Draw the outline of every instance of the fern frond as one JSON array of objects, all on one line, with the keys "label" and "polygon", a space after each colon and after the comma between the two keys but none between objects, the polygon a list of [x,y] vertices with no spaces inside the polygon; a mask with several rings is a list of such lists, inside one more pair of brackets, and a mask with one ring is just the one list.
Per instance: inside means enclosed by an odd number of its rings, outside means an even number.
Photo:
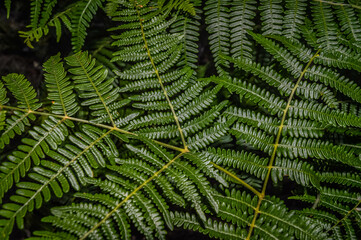
[{"label": "fern frond", "polygon": [[19,145],[18,150],[13,152],[12,154],[8,156],[8,160],[1,163],[0,184],[0,200],[4,195],[4,193],[8,191],[14,183],[20,182],[20,178],[24,177],[32,165],[32,162],[35,166],[40,164],[41,159],[45,158],[45,154],[49,152],[49,149],[56,150],[58,146],[63,142],[68,135],[68,129],[62,124],[64,120],[58,120],[51,117],[43,123],[41,127],[34,127],[34,130],[29,131],[29,134],[34,138],[23,138],[22,143],[25,145]]},{"label": "fern frond", "polygon": [[[6,123],[4,127],[4,131],[2,133],[1,131],[0,144],[0,149],[2,149],[7,145],[9,144],[11,139],[12,139],[17,135],[15,134],[20,135],[25,131],[26,127],[30,126],[31,125],[29,120],[34,121],[36,117],[32,114],[16,111],[14,111],[11,117],[6,119]],[[4,112],[3,110],[2,113]]]},{"label": "fern frond", "polygon": [[285,157],[294,158],[298,157],[306,158],[311,157],[319,159],[330,159],[354,166],[359,167],[361,163],[359,159],[351,152],[347,151],[344,146],[336,146],[328,142],[320,141],[322,140],[303,139],[301,138],[297,139],[283,138],[279,145],[280,152],[279,150],[278,155],[282,155]]},{"label": "fern frond", "polygon": [[254,34],[256,33],[249,32],[251,36],[271,54],[272,54],[275,59],[280,62],[282,66],[288,70],[295,78],[299,77],[301,73],[303,68],[303,64],[299,62],[296,58],[292,56],[292,54],[285,49],[281,47],[273,41],[259,34]]},{"label": "fern frond", "polygon": [[9,74],[7,75],[2,78],[5,83],[5,84],[17,100],[17,106],[20,108],[29,109],[27,110],[32,111],[36,110],[41,107],[42,104],[38,101],[36,93],[34,89],[30,84],[30,82],[26,80],[24,75],[14,74]]},{"label": "fern frond", "polygon": [[5,125],[6,115],[6,111],[0,111],[0,131],[2,131],[4,129]]},{"label": "fern frond", "polygon": [[[1,133],[0,144],[0,149],[4,148],[4,146],[10,143],[10,139],[14,138],[16,134],[18,135],[22,134],[25,130],[27,126],[30,126],[30,121],[28,120],[34,121],[36,117],[31,113],[41,107],[42,103],[41,105],[36,97],[35,91],[28,81],[27,81],[23,75],[14,74],[10,74],[3,77],[5,84],[17,100],[17,107],[27,109],[27,111],[22,112],[14,110],[14,111],[11,117],[6,119],[6,123],[4,131]],[[1,105],[7,102],[6,93],[4,88],[2,86],[0,94]]]},{"label": "fern frond", "polygon": [[310,182],[315,188],[320,188],[320,179],[314,170],[312,165],[311,165],[306,162],[295,160],[291,160],[276,158],[275,164],[272,168],[271,177],[274,183],[277,183],[278,181],[282,181],[284,176],[288,177],[293,181],[304,186],[309,186]]},{"label": "fern frond", "polygon": [[103,6],[103,0],[94,0],[84,1],[82,0],[77,6],[74,12],[71,17],[72,35],[72,39],[71,39],[73,47],[74,52],[77,52],[81,50],[84,44],[87,33],[86,30],[90,25],[89,25],[94,16],[99,8]]},{"label": "fern frond", "polygon": [[[178,160],[173,163],[172,167],[168,168],[166,172],[167,176],[171,177],[179,190],[183,193],[185,199],[186,199],[192,203],[192,207],[194,207],[198,214],[201,219],[205,221],[205,216],[204,212],[201,207],[201,201],[199,191],[198,193],[196,185],[200,190],[207,198],[212,205],[214,209],[218,209],[218,205],[210,194],[211,190],[204,177],[203,174],[187,163],[183,161],[181,162]],[[164,166],[164,163],[171,161],[172,156],[168,153],[161,147],[156,145],[148,140],[142,139],[147,145],[156,155],[144,155],[144,150],[141,152],[134,148],[132,149],[137,150],[137,154],[146,160],[155,163],[160,167]],[[172,169],[174,165],[175,169]]]},{"label": "fern frond", "polygon": [[267,159],[261,158],[255,154],[243,151],[241,152],[223,149],[210,148],[206,151],[202,152],[203,156],[213,162],[219,165],[224,166],[235,168],[256,176],[261,179],[264,179],[267,171],[266,163],[267,165]]},{"label": "fern frond", "polygon": [[[248,109],[241,109],[233,107],[229,107],[223,114],[229,118],[234,118],[238,121],[263,130],[270,134],[276,135],[280,124],[280,120],[272,117],[269,117],[258,112],[251,111]],[[292,137],[319,138],[323,136],[326,126],[314,121],[304,120],[290,118],[285,121],[283,128],[282,135],[288,135]]]},{"label": "fern frond", "polygon": [[312,2],[312,14],[316,29],[317,29],[317,44],[319,44],[319,47],[323,49],[331,49],[338,45],[337,40],[337,26],[334,20],[334,16],[333,14],[331,5],[325,3],[321,2]]},{"label": "fern frond", "polygon": [[[180,206],[185,206],[185,202],[183,198],[174,191],[174,188],[171,183],[169,183],[167,179],[162,176],[158,176],[159,180],[156,184],[163,189],[165,195],[169,198],[176,204]],[[145,161],[146,161],[158,168],[162,167],[164,163],[163,162],[163,161],[158,158],[158,156],[148,150],[143,148],[139,149],[133,146],[129,145],[127,145],[128,148],[138,156]],[[173,172],[170,168],[169,173],[170,176],[175,176],[176,172]],[[147,170],[143,169],[144,172],[149,174],[149,176],[152,172],[148,169]]]},{"label": "fern frond", "polygon": [[275,0],[271,1],[267,0],[261,0],[260,3],[259,10],[261,11],[262,29],[262,34],[265,35],[282,35],[283,16],[281,15],[283,12],[283,8],[281,4],[282,0]]},{"label": "fern frond", "polygon": [[178,17],[176,21],[172,24],[171,28],[170,33],[180,33],[184,35],[182,39],[184,47],[183,47],[182,51],[184,51],[181,61],[176,64],[179,66],[189,66],[193,68],[197,68],[198,56],[198,45],[197,41],[199,40],[199,36],[200,22],[201,18],[200,17],[201,11],[199,8],[202,2],[199,0],[195,0],[197,1],[192,1],[194,14],[191,16],[184,16]]},{"label": "fern frond", "polygon": [[49,27],[55,27],[57,42],[59,42],[62,34],[62,22],[66,26],[68,30],[72,29],[70,20],[69,19],[69,15],[71,15],[72,10],[76,9],[76,4],[72,5],[68,8],[61,12],[55,15],[52,19],[48,20],[50,16],[53,7],[56,0],[46,0],[46,7],[42,13],[44,14],[40,20],[41,25],[35,28],[30,25],[31,29],[27,31],[19,31],[19,36],[24,38],[24,42],[28,47],[33,48],[32,41],[39,41],[41,38],[49,33]]},{"label": "fern frond", "polygon": [[307,1],[305,0],[300,0],[296,1],[292,0],[287,0],[286,3],[286,9],[283,21],[283,28],[282,35],[286,37],[286,38],[295,39],[300,39],[301,27],[304,23],[305,19],[307,5]]},{"label": "fern frond", "polygon": [[278,227],[284,229],[291,236],[295,236],[300,239],[325,239],[326,235],[321,227],[304,218],[300,218],[293,214],[293,212],[289,212],[285,205],[280,202],[279,203],[277,199],[273,198],[261,205],[260,211],[260,215],[264,217],[265,219],[260,218],[260,222],[264,224],[271,224],[274,220]]},{"label": "fern frond", "polygon": [[41,9],[43,1],[44,0],[32,0],[30,6],[31,4],[31,25],[33,29],[37,28],[38,26],[39,17],[41,13]]},{"label": "fern frond", "polygon": [[44,27],[49,20],[53,9],[56,4],[57,4],[57,0],[45,0],[44,4],[43,5],[41,13],[41,17],[39,21],[39,26]]},{"label": "fern frond", "polygon": [[318,66],[312,66],[305,75],[305,77],[310,79],[314,81],[320,81],[324,83],[324,84],[332,87],[336,89],[347,96],[358,102],[361,102],[361,99],[359,98],[361,91],[360,87],[355,83],[335,72],[331,70]]},{"label": "fern frond", "polygon": [[278,114],[282,111],[282,107],[286,104],[286,102],[268,91],[250,83],[245,82],[235,78],[232,80],[227,78],[217,77],[211,77],[206,80],[209,80],[227,88],[231,92],[235,92],[241,96],[269,110],[271,114]]},{"label": "fern frond", "polygon": [[247,30],[252,31],[255,25],[253,21],[256,15],[256,1],[250,0],[252,1],[243,0],[245,1],[233,1],[232,6],[230,10],[230,15],[229,26],[231,30],[230,33],[231,50],[230,51],[232,58],[239,58],[243,59],[245,58],[249,59],[253,59],[252,51],[253,45],[248,36]]},{"label": "fern frond", "polygon": [[[78,191],[81,188],[79,183],[84,184],[84,176],[93,176],[93,172],[91,167],[96,167],[103,164],[104,159],[100,149],[104,150],[110,148],[101,142],[109,135],[110,131],[104,133],[100,130],[101,135],[94,134],[94,130],[91,132],[87,130],[88,136],[79,132],[78,137],[87,137],[88,139],[82,139],[71,136],[69,138],[73,145],[68,144],[63,148],[59,148],[55,151],[49,150],[46,155],[57,161],[41,160],[41,166],[33,168],[33,172],[27,175],[34,181],[30,182],[20,182],[16,184],[17,188],[16,193],[10,197],[11,202],[3,204],[0,214],[5,219],[0,221],[1,233],[4,239],[7,239],[13,227],[15,220],[17,225],[20,229],[24,228],[24,217],[27,212],[31,212],[36,208],[40,208],[44,202],[48,202],[53,196],[60,197],[66,192],[70,191],[70,186]],[[86,144],[89,139],[93,139],[90,144]],[[96,146],[99,145],[99,150]]]},{"label": "fern frond", "polygon": [[210,35],[209,40],[210,48],[212,52],[216,68],[218,73],[222,76],[228,72],[224,71],[229,67],[229,63],[221,58],[220,57],[221,54],[225,55],[229,55],[229,40],[230,36],[229,29],[229,8],[230,0],[207,0],[204,9],[206,17],[207,30]]},{"label": "fern frond", "polygon": [[209,219],[203,223],[200,223],[196,216],[188,213],[178,212],[170,212],[175,225],[179,227],[183,227],[184,229],[188,229],[198,231],[211,237],[223,239],[235,239],[233,240],[241,239],[245,239],[246,235],[245,231],[243,231],[238,227],[232,224],[228,224],[220,221]]},{"label": "fern frond", "polygon": [[[0,80],[0,134],[3,129],[4,129],[6,122],[5,123],[6,117],[6,112],[2,107],[2,105],[5,105],[9,100],[6,95],[6,89],[5,89],[3,84]],[[3,141],[0,141],[0,149],[3,148],[2,143],[3,145]]]},{"label": "fern frond", "polygon": [[[270,85],[275,87],[279,90],[282,95],[289,96],[292,91],[292,86],[294,83],[285,78],[283,78],[281,74],[277,73],[272,67],[267,66],[265,67],[250,60],[244,59],[236,59],[226,58],[231,62],[235,63],[237,67],[238,67],[248,72],[250,72],[257,76],[266,82]],[[306,99],[310,98],[313,99],[317,99],[321,98],[324,94],[325,90],[325,86],[318,84],[310,84],[306,82],[301,82],[296,90],[296,95],[303,95]]]},{"label": "fern frond", "polygon": [[358,174],[350,173],[343,173],[333,172],[335,173],[329,172],[325,172],[320,175],[321,181],[329,183],[335,183],[347,186],[352,186],[356,187],[361,188],[361,178]]},{"label": "fern frond", "polygon": [[65,59],[70,67],[69,72],[73,74],[72,79],[74,80],[75,88],[83,92],[79,96],[79,98],[84,99],[81,103],[82,106],[88,106],[93,116],[101,115],[105,117],[105,121],[111,123],[114,127],[114,118],[116,115],[116,110],[119,105],[115,102],[118,98],[118,88],[114,88],[113,84],[113,78],[107,78],[107,70],[101,66],[97,66],[95,60],[86,52],[80,52],[66,58]]},{"label": "fern frond", "polygon": [[205,148],[216,141],[216,140],[221,138],[222,136],[226,135],[227,130],[228,130],[231,123],[227,122],[224,122],[216,124],[213,127],[200,132],[187,140],[189,148],[193,150],[199,150]]},{"label": "fern frond", "polygon": [[68,77],[66,77],[66,73],[60,58],[60,54],[59,54],[52,57],[44,63],[45,79],[47,83],[47,89],[49,93],[48,99],[53,101],[52,108],[52,112],[56,114],[67,116],[73,116],[80,108],[77,104],[73,90],[73,87],[70,82]]},{"label": "fern frond", "polygon": [[[187,136],[195,133],[209,125],[219,116],[221,111],[227,103],[226,101],[213,107],[202,115],[192,120],[185,123],[182,129],[184,133],[184,136],[188,137]],[[160,127],[153,128],[155,127],[149,128],[141,128],[137,133],[152,139],[170,139],[174,137],[180,135],[176,127],[177,126],[169,125],[164,126]]]},{"label": "fern frond", "polygon": [[311,101],[299,101],[295,100],[295,101],[291,103],[288,114],[289,117],[298,118],[298,117],[305,118],[318,121],[321,123],[337,127],[338,126],[348,126],[361,127],[361,119],[355,115],[346,113],[341,111],[328,108],[326,105],[321,104]]},{"label": "fern frond", "polygon": [[4,85],[0,80],[0,103],[1,108],[0,110],[3,110],[1,105],[5,105],[7,102],[8,104],[9,98],[7,98],[7,93]]},{"label": "fern frond", "polygon": [[325,187],[321,189],[321,196],[323,199],[327,198],[325,199],[346,203],[356,204],[361,199],[361,195],[358,193],[348,191],[344,190],[340,190],[332,188],[327,188]]},{"label": "fern frond", "polygon": [[[165,200],[157,198],[161,195],[156,195],[155,189],[151,190],[151,186],[146,185],[146,190],[149,195],[149,199],[139,192],[135,196],[134,194],[134,199],[137,204],[141,209],[144,214],[144,216],[151,232],[151,235],[145,234],[148,238],[152,238],[154,236],[160,239],[165,239],[165,235],[166,233],[163,219],[161,219],[160,214],[157,210],[154,205],[160,208],[160,210],[164,215],[167,218],[168,224],[171,224],[168,211],[164,201]],[[123,179],[119,178],[115,176],[108,175],[107,178],[114,183],[118,184],[127,190],[132,191],[136,186],[133,182],[133,184]],[[149,200],[152,198],[153,202]],[[134,174],[138,174],[135,171]],[[170,225],[170,226],[172,230],[172,225]]]},{"label": "fern frond", "polygon": [[5,0],[4,3],[6,10],[7,19],[9,19],[11,7],[11,0]]},{"label": "fern frond", "polygon": [[[138,160],[130,159],[123,162],[121,166],[111,166],[108,168],[125,177],[129,178],[135,181],[136,183],[141,184],[145,181],[157,171],[150,166]],[[147,193],[152,201],[158,209],[162,214],[163,218],[169,229],[173,230],[173,225],[171,221],[168,209],[170,207],[166,203],[165,199],[160,195],[154,185],[150,183],[144,186],[144,189]],[[122,182],[111,176],[108,176],[108,179],[121,184]],[[133,184],[128,183],[123,185],[127,186],[127,185],[131,186],[129,190],[133,190],[136,186]],[[146,175],[143,173],[147,173]]]},{"label": "fern frond", "polygon": [[[360,61],[359,58],[361,57],[348,49],[340,46],[338,49],[335,49],[321,52],[319,56],[314,60],[315,63],[320,64],[331,67],[331,66],[336,67],[342,69],[352,69],[360,71]],[[312,58],[312,50],[297,40],[295,39],[290,40],[282,36],[269,36],[272,38],[280,42],[286,46],[288,50],[292,52],[292,54],[298,57],[302,61],[306,63]]]},{"label": "fern frond", "polygon": [[249,127],[248,125],[236,123],[229,132],[237,138],[237,139],[241,139],[246,141],[246,142],[251,144],[252,146],[265,152],[267,152],[270,156],[274,149],[274,139],[275,139],[273,135],[269,135],[262,131],[257,129],[258,128]]}]

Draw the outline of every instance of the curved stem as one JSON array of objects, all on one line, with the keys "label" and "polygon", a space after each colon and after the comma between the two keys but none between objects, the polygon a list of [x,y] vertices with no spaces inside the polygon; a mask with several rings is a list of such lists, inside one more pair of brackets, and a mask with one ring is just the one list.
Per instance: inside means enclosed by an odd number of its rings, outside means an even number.
[{"label": "curved stem", "polygon": [[319,56],[320,48],[313,56],[309,61],[305,68],[304,69],[301,73],[288,99],[287,105],[283,111],[283,114],[275,142],[273,151],[269,161],[267,174],[265,179],[264,182],[261,194],[258,201],[257,207],[256,207],[254,216],[248,233],[247,240],[249,240],[252,234],[253,230],[254,229],[256,220],[260,211],[260,207],[262,202],[265,197],[265,194],[266,190],[270,177],[270,176],[276,156],[276,152],[279,145],[280,140],[282,131],[284,126],[284,123],[294,95],[304,75],[308,69],[315,58]]}]

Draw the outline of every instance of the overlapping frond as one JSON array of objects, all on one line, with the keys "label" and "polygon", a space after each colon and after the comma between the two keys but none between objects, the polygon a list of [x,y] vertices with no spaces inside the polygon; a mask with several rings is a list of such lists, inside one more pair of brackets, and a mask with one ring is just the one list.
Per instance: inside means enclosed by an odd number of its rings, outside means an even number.
[{"label": "overlapping frond", "polygon": [[262,29],[262,34],[267,35],[281,35],[282,33],[283,17],[282,18],[283,8],[281,4],[282,0],[275,0],[271,1],[267,0],[261,0],[260,3],[259,10],[261,11]]},{"label": "overlapping frond", "polygon": [[[1,132],[0,143],[0,149],[9,144],[11,139],[18,135],[22,134],[25,130],[27,126],[30,126],[30,121],[35,120],[35,117],[32,113],[32,111],[37,110],[42,105],[37,98],[37,95],[34,89],[30,84],[25,78],[25,76],[17,74],[10,74],[3,77],[3,80],[10,93],[16,98],[18,107],[26,109],[26,111],[19,111],[15,110],[12,115],[12,116],[6,119],[6,123],[4,127],[4,131]],[[5,103],[7,102],[6,93],[4,88],[2,85],[1,92],[1,104]],[[1,112],[4,114],[3,108]]]},{"label": "overlapping frond", "polygon": [[230,15],[229,26],[231,30],[230,33],[230,41],[231,45],[230,52],[232,57],[236,58],[240,57],[241,58],[253,59],[252,51],[254,47],[252,41],[250,41],[247,31],[248,30],[252,31],[255,25],[254,21],[253,21],[256,15],[256,1],[251,1],[245,0],[243,1],[233,1],[232,6],[230,10]]},{"label": "overlapping frond", "polygon": [[[46,149],[46,143],[33,150],[45,160],[41,160],[33,153],[33,160],[41,165],[32,168],[32,172],[26,175],[32,180],[16,183],[17,188],[15,194],[10,197],[10,202],[3,204],[0,214],[3,218],[1,222],[1,236],[7,240],[15,222],[19,229],[24,228],[24,218],[27,212],[31,212],[41,207],[44,202],[48,202],[53,196],[61,197],[72,188],[79,191],[81,186],[85,184],[83,177],[93,177],[93,169],[106,165],[106,160],[114,163],[118,153],[112,142],[105,139],[109,138],[110,131],[104,132],[92,126],[83,125],[82,132],[78,132],[68,137],[71,144],[67,144],[63,147],[60,147],[55,150]],[[17,182],[21,172],[22,176],[29,164],[29,159],[26,163],[18,163],[23,165],[19,169],[15,169],[16,174],[13,180]],[[14,152],[15,156],[24,155],[24,153],[18,152]],[[31,143],[30,138],[26,143]],[[50,162],[49,158],[54,160]]]},{"label": "overlapping frond", "polygon": [[81,51],[84,44],[87,33],[87,29],[90,25],[90,23],[99,8],[102,7],[104,0],[94,0],[84,1],[79,1],[75,10],[71,16],[71,27],[72,39],[71,39],[73,47],[74,52]]},{"label": "overlapping frond", "polygon": [[49,93],[48,99],[52,101],[52,112],[55,114],[67,116],[72,116],[79,110],[73,90],[73,86],[67,76],[64,68],[60,58],[60,54],[52,57],[45,63],[44,62],[45,80],[47,83],[47,89]]},{"label": "overlapping frond", "polygon": [[86,52],[80,52],[71,56],[70,56],[65,59],[70,68],[68,72],[72,74],[71,78],[73,79],[75,88],[83,92],[78,96],[82,100],[80,105],[89,107],[92,116],[95,117],[94,122],[106,122],[115,125],[114,120],[118,115],[116,110],[125,104],[117,101],[119,97],[118,91],[119,89],[113,86],[114,78],[107,78],[108,71],[102,66],[96,64],[96,60]]},{"label": "overlapping frond", "polygon": [[[0,239],[9,239],[14,228],[29,229],[40,228],[29,239],[130,239],[140,235],[148,239],[167,239],[167,233],[177,227],[199,232],[212,238],[229,239],[356,239],[360,237],[361,173],[360,129],[361,125],[361,93],[359,79],[361,68],[361,45],[360,8],[355,1],[207,0],[172,1],[158,0],[77,0],[70,5],[56,0],[35,0],[31,2],[30,31],[20,33],[29,44],[47,34],[53,25],[59,40],[64,25],[69,29],[74,53],[62,60],[59,53],[44,63],[45,93],[38,98],[35,90],[23,75],[9,74],[0,81],[0,200]],[[109,37],[93,42],[82,52],[91,20],[102,6],[112,22]],[[30,211],[43,216],[42,206],[52,206],[51,215],[42,218],[43,225],[26,221]],[[57,3],[66,9],[56,10]]]},{"label": "overlapping frond", "polygon": [[221,58],[221,54],[229,55],[229,50],[230,33],[229,31],[230,17],[228,13],[231,0],[208,0],[204,8],[206,17],[207,30],[209,34],[209,39],[210,49],[212,52],[216,68],[218,73],[222,76],[227,74],[226,70],[229,66],[228,62]]}]

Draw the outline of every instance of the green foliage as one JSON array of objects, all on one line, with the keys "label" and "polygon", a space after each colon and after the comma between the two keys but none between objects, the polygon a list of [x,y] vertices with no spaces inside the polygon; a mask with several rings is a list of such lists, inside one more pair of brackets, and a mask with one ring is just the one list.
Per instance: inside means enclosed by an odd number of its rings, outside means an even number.
[{"label": "green foliage", "polygon": [[[356,239],[361,237],[361,159],[360,143],[361,127],[360,69],[361,7],[354,1],[255,1],[251,0],[165,1],[81,0],[70,3],[53,0],[35,0],[30,3],[30,28],[20,34],[28,45],[49,33],[49,27],[55,26],[57,41],[63,32],[63,24],[70,30],[73,53],[62,58],[60,53],[49,58],[43,65],[44,76],[43,91],[40,95],[23,75],[13,73],[4,76],[0,82],[0,239],[12,239],[15,229],[31,229],[31,239],[132,239],[136,233],[148,239],[166,239],[169,231],[180,228],[196,231],[211,238],[230,239]],[[92,20],[99,9],[104,10],[111,23],[109,35],[88,46],[84,43]],[[33,216],[38,214],[42,218],[41,223]],[[201,65],[202,58],[207,58],[206,65]],[[6,9],[10,8],[10,1],[5,1]],[[208,33],[208,41],[201,36]]]}]

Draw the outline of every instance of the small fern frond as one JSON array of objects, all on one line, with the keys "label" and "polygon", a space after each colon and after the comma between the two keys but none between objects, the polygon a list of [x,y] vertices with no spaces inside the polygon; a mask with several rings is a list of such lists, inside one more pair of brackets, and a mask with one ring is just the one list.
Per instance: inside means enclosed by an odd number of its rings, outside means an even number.
[{"label": "small fern frond", "polygon": [[206,17],[206,22],[208,26],[207,30],[210,35],[209,38],[210,48],[212,52],[216,68],[218,73],[222,76],[228,72],[224,71],[229,67],[229,63],[220,58],[220,54],[229,55],[229,40],[230,36],[229,29],[229,8],[230,0],[208,0],[204,8]]},{"label": "small fern frond", "polygon": [[52,112],[55,114],[67,116],[71,116],[75,115],[80,108],[77,104],[73,90],[73,87],[70,82],[68,77],[66,77],[66,73],[60,58],[60,54],[59,54],[52,57],[44,63],[44,70],[46,73],[44,74],[46,83],[49,94],[48,99],[53,102],[52,108]]},{"label": "small fern frond", "polygon": [[79,133],[74,134],[78,137],[68,136],[73,145],[68,144],[63,148],[59,148],[55,151],[49,150],[46,155],[57,161],[41,160],[41,166],[37,166],[32,168],[34,172],[27,175],[34,181],[30,182],[20,182],[16,184],[17,188],[16,193],[10,197],[11,202],[3,204],[0,215],[7,220],[0,221],[1,233],[4,239],[8,239],[8,236],[12,229],[15,221],[19,229],[24,228],[24,217],[27,212],[31,212],[36,208],[40,208],[44,202],[48,202],[53,196],[60,197],[70,190],[70,186],[76,190],[80,190],[80,184],[85,184],[84,179],[85,176],[93,176],[92,167],[96,168],[100,165],[105,165],[105,161],[102,152],[104,152],[108,159],[114,158],[118,154],[113,152],[109,149],[115,149],[108,140],[105,145],[101,142],[106,139],[111,131],[104,132],[92,127],[83,127],[87,134]]},{"label": "small fern frond", "polygon": [[88,1],[80,1],[80,2],[71,17],[72,31],[71,29],[72,35],[72,39],[71,39],[73,47],[74,52],[77,52],[81,50],[84,44],[87,33],[86,30],[90,25],[89,25],[94,16],[99,8],[101,8],[103,4],[103,0],[90,0]]},{"label": "small fern frond", "polygon": [[39,21],[39,26],[44,27],[49,20],[53,9],[57,3],[57,0],[45,0],[45,2],[44,2],[41,14],[41,17]]},{"label": "small fern frond", "polygon": [[1,106],[0,110],[3,110],[1,105],[5,105],[9,100],[9,98],[7,98],[7,92],[3,83],[0,80],[0,105],[1,103],[0,108]]},{"label": "small fern frond", "polygon": [[327,172],[325,172],[320,175],[321,181],[329,183],[334,184],[334,183],[343,185],[347,186],[351,186],[361,188],[361,178],[359,175],[352,173],[343,173],[333,172],[335,173]]},{"label": "small fern frond", "polygon": [[261,106],[269,110],[271,114],[278,114],[282,111],[282,107],[286,104],[286,102],[268,91],[250,83],[245,82],[235,78],[232,80],[227,78],[217,77],[212,77],[207,79],[218,84],[227,88],[231,92],[235,92],[240,95],[240,96],[260,105]]},{"label": "small fern frond", "polygon": [[40,164],[41,159],[45,158],[45,154],[49,152],[49,149],[56,150],[58,146],[65,140],[68,135],[67,127],[62,124],[65,120],[58,120],[50,116],[40,127],[34,127],[34,130],[30,130],[29,133],[33,138],[23,138],[22,143],[25,145],[19,145],[17,150],[8,156],[8,160],[1,163],[0,186],[0,200],[7,191],[11,188],[13,184],[19,182],[21,177],[22,179],[29,170],[33,163],[35,166]]},{"label": "small fern frond", "polygon": [[[292,87],[293,83],[289,79],[283,78],[281,74],[277,73],[276,70],[271,67],[267,66],[265,67],[250,60],[244,59],[233,59],[226,57],[229,61],[235,63],[236,66],[248,72],[250,72],[257,76],[263,80],[271,86],[277,87],[281,94],[286,96],[290,95],[292,91]],[[313,99],[317,99],[321,98],[324,94],[325,90],[325,86],[318,84],[310,84],[306,82],[301,82],[296,90],[296,95],[303,95],[306,99],[310,98]]]},{"label": "small fern frond", "polygon": [[4,3],[6,9],[6,13],[7,19],[9,19],[11,7],[11,1],[13,0],[5,0]]},{"label": "small fern frond", "polygon": [[195,69],[197,67],[198,57],[198,46],[197,42],[199,39],[200,33],[199,35],[200,25],[200,16],[199,16],[201,12],[198,7],[201,5],[201,1],[197,0],[198,1],[193,1],[194,9],[197,13],[196,15],[194,14],[191,16],[186,16],[178,17],[176,21],[172,24],[171,28],[170,33],[176,33],[183,34],[182,40],[184,45],[183,49],[184,53],[181,61],[176,64],[179,66],[189,66]]},{"label": "small fern frond", "polygon": [[178,212],[170,212],[175,225],[178,227],[184,227],[182,228],[200,232],[213,238],[228,239],[232,239],[236,240],[241,239],[245,239],[246,235],[246,232],[241,230],[242,229],[235,225],[226,223],[220,221],[209,219],[204,222],[200,222],[195,215],[192,215],[188,213]]},{"label": "small fern frond", "polygon": [[320,2],[312,2],[312,14],[315,25],[317,32],[317,43],[320,48],[328,50],[333,48],[338,45],[337,40],[337,26],[335,22],[332,10],[332,6],[326,3]]},{"label": "small fern frond", "polygon": [[43,1],[44,0],[32,0],[30,6],[31,4],[31,25],[34,29],[38,27],[38,25],[39,17],[41,13],[41,9]]},{"label": "small fern frond", "polygon": [[230,10],[230,15],[229,26],[231,30],[230,33],[231,50],[230,51],[232,57],[234,58],[249,59],[253,59],[252,50],[253,48],[253,44],[250,40],[248,35],[247,30],[252,31],[255,25],[253,20],[256,15],[256,1],[253,0],[249,1],[245,0],[243,1],[233,1],[232,6]]},{"label": "small fern frond", "polygon": [[104,120],[100,121],[110,122],[114,126],[114,119],[116,116],[116,109],[121,106],[115,102],[118,98],[118,88],[114,88],[113,83],[113,78],[107,78],[108,71],[100,65],[97,66],[94,58],[86,52],[80,52],[66,58],[65,59],[70,67],[69,72],[74,75],[70,77],[74,80],[75,88],[83,92],[79,96],[79,98],[84,99],[81,103],[82,106],[88,106],[91,111],[91,116],[104,116]]},{"label": "small fern frond", "polygon": [[283,8],[281,4],[282,0],[275,0],[271,1],[267,0],[261,0],[260,3],[259,10],[261,11],[262,29],[262,34],[265,35],[281,35],[282,33],[283,17],[282,18]]},{"label": "small fern frond", "polygon": [[2,78],[6,85],[10,91],[18,101],[16,105],[20,108],[28,109],[29,111],[33,111],[38,109],[42,105],[36,97],[37,97],[37,95],[34,89],[27,80],[24,75],[14,74],[9,74],[7,75]]},{"label": "small fern frond", "polygon": [[[280,125],[280,120],[272,117],[269,117],[258,112],[252,111],[248,109],[241,109],[233,107],[229,107],[223,114],[229,118],[233,118],[240,122],[250,125],[250,126],[259,128],[265,131],[269,134],[277,135],[278,128]],[[288,135],[292,137],[319,138],[323,136],[326,128],[326,126],[314,121],[310,121],[305,119],[301,120],[299,119],[290,118],[284,121],[282,136]]]},{"label": "small fern frond", "polygon": [[[5,84],[9,90],[14,96],[17,100],[17,104],[18,108],[22,108],[27,109],[23,112],[17,111],[16,107],[11,118],[7,118],[5,128],[1,134],[0,143],[0,149],[4,148],[4,146],[10,143],[10,139],[14,138],[16,134],[19,135],[26,130],[26,126],[30,126],[30,120],[34,121],[36,117],[31,113],[41,107],[42,105],[36,97],[37,97],[36,93],[29,81],[27,81],[23,75],[14,74],[10,74],[2,78]],[[1,86],[0,98],[2,102],[0,104],[6,103],[7,101],[5,89]]]},{"label": "small fern frond", "polygon": [[301,26],[304,25],[305,18],[307,6],[307,1],[305,0],[300,0],[296,1],[292,0],[287,0],[286,3],[285,7],[286,9],[283,21],[283,30],[281,35],[285,36],[286,38],[295,39],[299,39],[300,37],[301,30]]}]

